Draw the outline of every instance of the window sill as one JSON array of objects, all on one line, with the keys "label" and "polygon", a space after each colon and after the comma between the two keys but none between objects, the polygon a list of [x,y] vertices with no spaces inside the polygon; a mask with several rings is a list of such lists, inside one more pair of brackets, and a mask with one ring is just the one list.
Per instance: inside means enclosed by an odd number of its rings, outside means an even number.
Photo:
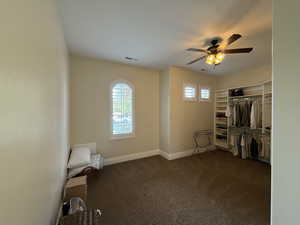
[{"label": "window sill", "polygon": [[135,138],[135,134],[127,134],[125,135],[115,135],[110,137],[110,139],[111,141],[118,140],[126,139]]},{"label": "window sill", "polygon": [[191,99],[187,98],[183,98],[183,101],[192,102],[197,102],[197,99],[195,98],[189,98]]},{"label": "window sill", "polygon": [[209,98],[208,100],[204,99],[200,99],[199,102],[201,103],[202,102],[211,103],[212,102]]}]

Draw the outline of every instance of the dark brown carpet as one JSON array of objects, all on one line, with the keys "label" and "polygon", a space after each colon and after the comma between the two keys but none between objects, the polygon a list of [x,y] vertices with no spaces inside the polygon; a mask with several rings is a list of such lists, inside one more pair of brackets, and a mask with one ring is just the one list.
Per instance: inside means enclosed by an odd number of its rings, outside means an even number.
[{"label": "dark brown carpet", "polygon": [[270,166],[260,162],[248,160],[242,160],[233,156],[229,152],[215,151],[171,161],[166,160],[159,156],[123,163],[106,167],[98,174],[94,175],[88,179],[88,206],[103,209],[103,215],[101,220],[103,225],[268,225],[270,214]]}]

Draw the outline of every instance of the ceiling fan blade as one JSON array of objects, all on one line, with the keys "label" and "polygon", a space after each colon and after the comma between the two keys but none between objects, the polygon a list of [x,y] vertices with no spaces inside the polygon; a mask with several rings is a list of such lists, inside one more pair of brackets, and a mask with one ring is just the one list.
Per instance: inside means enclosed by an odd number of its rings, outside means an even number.
[{"label": "ceiling fan blade", "polygon": [[228,38],[227,42],[227,46],[231,44],[242,37],[240,34],[233,34],[232,36]]},{"label": "ceiling fan blade", "polygon": [[225,49],[223,52],[226,54],[230,54],[245,53],[249,53],[254,49],[252,48],[240,48],[238,49]]},{"label": "ceiling fan blade", "polygon": [[188,65],[192,64],[196,62],[205,58],[206,58],[206,54],[205,56],[202,56],[186,64]]},{"label": "ceiling fan blade", "polygon": [[206,52],[206,50],[202,49],[192,48],[186,49],[188,51],[201,52]]}]

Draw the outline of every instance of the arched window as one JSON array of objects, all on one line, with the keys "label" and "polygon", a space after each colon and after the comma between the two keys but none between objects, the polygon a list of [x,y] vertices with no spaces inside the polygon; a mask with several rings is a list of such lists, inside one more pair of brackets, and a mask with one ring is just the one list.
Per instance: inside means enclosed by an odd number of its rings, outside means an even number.
[{"label": "arched window", "polygon": [[130,137],[134,136],[134,89],[132,85],[125,81],[117,81],[112,84],[111,89],[111,105],[112,109],[111,116],[111,122],[112,138],[123,138]]}]

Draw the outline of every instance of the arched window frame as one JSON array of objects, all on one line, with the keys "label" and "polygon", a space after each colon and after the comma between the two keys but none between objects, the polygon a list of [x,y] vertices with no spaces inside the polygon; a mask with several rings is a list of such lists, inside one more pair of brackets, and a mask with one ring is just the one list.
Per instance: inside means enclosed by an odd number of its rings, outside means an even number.
[{"label": "arched window frame", "polygon": [[[110,88],[110,95],[109,93],[110,101],[110,135],[112,140],[121,139],[123,139],[135,137],[135,90],[134,85],[130,82],[126,80],[122,79],[119,79],[112,82]],[[131,133],[123,134],[113,134],[113,101],[112,94],[114,86],[121,83],[127,85],[131,88],[132,92],[132,131]]]}]

